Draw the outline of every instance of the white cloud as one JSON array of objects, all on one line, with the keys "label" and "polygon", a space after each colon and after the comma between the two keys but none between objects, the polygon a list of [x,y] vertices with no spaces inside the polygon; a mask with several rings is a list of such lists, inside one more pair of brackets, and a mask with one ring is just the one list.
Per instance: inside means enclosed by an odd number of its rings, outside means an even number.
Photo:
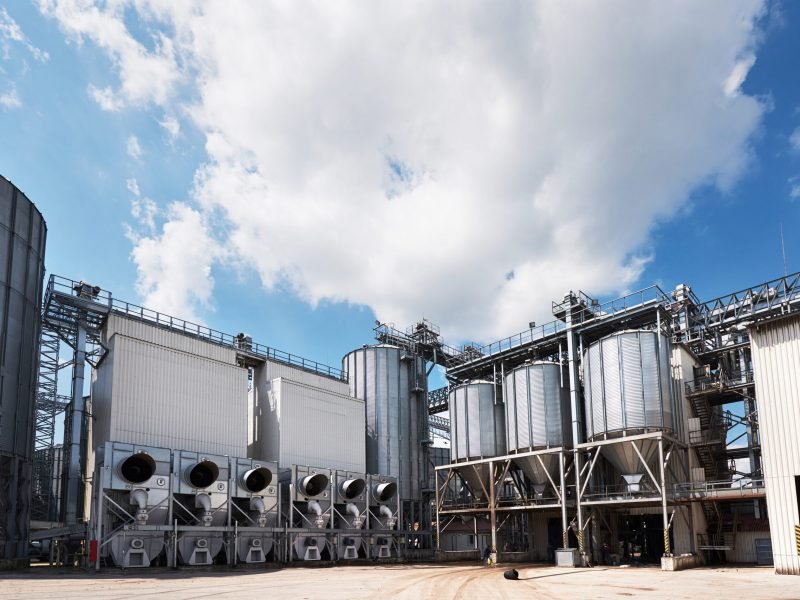
[{"label": "white cloud", "polygon": [[150,237],[141,237],[134,232],[128,232],[135,244],[131,256],[138,270],[137,290],[146,306],[165,313],[199,323],[203,322],[197,311],[209,308],[213,289],[211,270],[212,262],[219,256],[219,250],[209,231],[202,214],[183,203],[172,203],[166,211],[166,220],[160,235],[152,235],[152,222],[157,210],[154,203],[147,199],[136,199],[133,203],[132,214],[149,229]]},{"label": "white cloud", "polygon": [[[749,162],[749,138],[760,123],[765,104],[740,90],[755,57],[761,0],[704,2],[630,2],[616,7],[579,2],[500,4],[481,2],[324,3],[252,4],[166,2],[162,0],[119,0],[113,3],[44,2],[45,9],[73,36],[94,41],[114,58],[123,91],[159,104],[166,114],[187,114],[206,136],[207,163],[198,169],[191,205],[171,210],[160,233],[136,239],[134,253],[145,298],[179,308],[181,299],[196,308],[212,297],[211,265],[250,265],[266,287],[288,285],[311,304],[327,299],[370,305],[380,318],[405,324],[426,314],[453,337],[486,339],[524,329],[529,320],[547,321],[550,303],[571,288],[602,295],[634,286],[649,258],[646,242],[653,227],[674,215],[698,185],[732,186]],[[144,50],[125,29],[122,13],[133,9],[155,33],[154,50]],[[220,249],[196,265],[180,244],[194,228]],[[143,85],[128,55],[154,62],[161,86]],[[177,251],[191,273],[179,278],[161,262]],[[177,80],[197,82],[184,100],[173,95]],[[208,230],[211,221],[220,222],[219,233]]]},{"label": "white cloud", "polygon": [[736,62],[727,78],[726,78],[724,87],[725,93],[729,96],[735,96],[741,93],[741,86],[744,82],[748,73],[755,63],[756,59],[755,54],[748,54],[743,58]]},{"label": "white cloud", "polygon": [[789,140],[791,146],[794,151],[800,152],[800,127],[797,127],[790,136]]},{"label": "white cloud", "polygon": [[22,104],[16,89],[17,88],[13,87],[7,91],[0,94],[0,106],[6,109],[20,108]]},{"label": "white cloud", "polygon": [[158,124],[166,131],[168,135],[170,140],[175,140],[179,136],[180,132],[180,123],[174,116],[168,115],[163,118],[164,119],[158,121]]},{"label": "white cloud", "polygon": [[119,97],[115,95],[114,91],[109,87],[99,88],[91,84],[87,88],[88,93],[103,110],[110,111],[117,111],[123,108],[124,104]]},{"label": "white cloud", "polygon": [[[100,88],[90,85],[89,93],[104,110],[117,110],[127,105],[165,104],[170,97],[179,77],[179,69],[173,49],[173,40],[163,33],[154,30],[148,40],[140,41],[129,32],[124,22],[125,10],[135,8],[136,2],[117,1],[96,3],[91,0],[39,0],[39,9],[45,15],[55,18],[65,35],[79,43],[89,40],[106,52],[115,65],[120,82],[118,90],[107,87]],[[146,0],[141,5],[149,4]]]},{"label": "white cloud", "polygon": [[139,197],[140,195],[140,191],[137,180],[135,178],[131,178],[126,181],[126,186],[129,192],[131,192],[134,196]]},{"label": "white cloud", "polygon": [[790,198],[793,200],[800,198],[800,176],[796,176],[789,179],[790,189]]},{"label": "white cloud", "polygon": [[9,58],[10,48],[10,42],[15,42],[21,44],[28,50],[35,60],[46,63],[49,59],[49,54],[35,46],[31,43],[20,27],[7,11],[5,7],[0,6],[0,47],[5,58]]},{"label": "white cloud", "polygon": [[126,144],[127,150],[128,155],[136,160],[140,160],[143,152],[140,144],[138,139],[135,135],[131,135],[128,139]]}]

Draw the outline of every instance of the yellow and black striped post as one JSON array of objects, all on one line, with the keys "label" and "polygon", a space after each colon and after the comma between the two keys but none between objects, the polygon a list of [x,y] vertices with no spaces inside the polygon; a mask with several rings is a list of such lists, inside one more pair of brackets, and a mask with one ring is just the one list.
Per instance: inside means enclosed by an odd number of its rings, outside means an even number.
[{"label": "yellow and black striped post", "polygon": [[666,555],[671,555],[670,540],[669,530],[670,529],[666,528],[663,530],[664,540],[664,554]]},{"label": "yellow and black striped post", "polygon": [[567,530],[563,530],[562,533],[562,548],[567,548],[568,540],[568,534]]},{"label": "yellow and black striped post", "polygon": [[579,550],[582,554],[584,552],[584,548],[583,531],[578,531],[578,540]]},{"label": "yellow and black striped post", "polygon": [[800,554],[800,525],[795,525],[795,533],[796,549],[799,556]]}]

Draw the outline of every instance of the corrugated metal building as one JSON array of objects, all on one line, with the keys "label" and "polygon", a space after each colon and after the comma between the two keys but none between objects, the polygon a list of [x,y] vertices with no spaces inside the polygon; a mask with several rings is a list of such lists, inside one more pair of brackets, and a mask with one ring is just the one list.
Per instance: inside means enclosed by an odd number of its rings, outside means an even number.
[{"label": "corrugated metal building", "polygon": [[800,575],[800,554],[796,546],[795,527],[800,524],[800,442],[800,317],[790,318],[755,326],[750,329],[762,449],[762,459],[767,496],[767,504],[775,568],[778,573]]},{"label": "corrugated metal building", "polygon": [[112,314],[107,323],[105,342],[108,351],[95,374],[92,388],[93,432],[93,448],[107,441],[115,441],[235,456],[246,456],[248,415],[247,370],[236,366],[234,351],[190,337]]},{"label": "corrugated metal building", "polygon": [[[346,383],[273,363],[269,363],[255,370],[252,399],[253,405],[251,435],[248,446],[251,455],[275,461],[282,467],[294,465],[323,465],[327,468],[365,472],[365,430],[364,401],[350,396]],[[267,379],[276,372],[284,373],[279,378]]]}]

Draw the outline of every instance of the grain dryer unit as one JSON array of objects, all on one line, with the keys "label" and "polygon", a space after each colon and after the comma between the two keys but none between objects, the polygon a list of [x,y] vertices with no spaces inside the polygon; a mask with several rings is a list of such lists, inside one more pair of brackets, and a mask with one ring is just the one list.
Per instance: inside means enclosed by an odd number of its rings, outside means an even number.
[{"label": "grain dryer unit", "polygon": [[399,515],[399,498],[396,478],[379,475],[369,475],[367,480],[368,488],[368,504],[370,528],[370,557],[375,558],[392,558],[392,546],[397,550],[393,533],[396,527]]},{"label": "grain dryer unit", "polygon": [[332,512],[332,496],[333,472],[329,469],[297,465],[293,465],[291,469],[281,474],[282,496],[288,500],[284,501],[289,528],[302,530],[293,532],[290,539],[295,558],[302,560],[320,560],[325,557],[333,558],[326,530],[330,527]]},{"label": "grain dryer unit", "polygon": [[164,548],[165,533],[164,529],[168,522],[170,494],[171,454],[169,449],[114,442],[107,442],[97,450],[97,468],[95,478],[100,484],[95,491],[97,500],[94,506],[92,528],[102,556],[107,557],[109,553],[115,564],[121,567],[147,567],[159,556]]},{"label": "grain dryer unit", "polygon": [[179,521],[179,532],[177,542],[178,557],[181,563],[187,565],[211,565],[222,547],[224,540],[224,529],[228,522],[228,492],[229,464],[227,456],[218,456],[183,450],[176,450],[173,454],[173,517]]},{"label": "grain dryer unit", "polygon": [[333,489],[333,501],[334,527],[338,530],[337,555],[339,559],[349,559],[366,558],[366,549],[364,545],[364,529],[367,523],[368,509],[368,503],[367,476],[363,473],[357,473],[338,470],[335,474],[335,481]]},{"label": "grain dryer unit", "polygon": [[237,527],[235,542],[237,561],[244,563],[264,563],[274,546],[274,529],[279,526],[280,514],[278,472],[276,463],[245,458],[230,458],[232,484],[230,488],[231,516]]}]

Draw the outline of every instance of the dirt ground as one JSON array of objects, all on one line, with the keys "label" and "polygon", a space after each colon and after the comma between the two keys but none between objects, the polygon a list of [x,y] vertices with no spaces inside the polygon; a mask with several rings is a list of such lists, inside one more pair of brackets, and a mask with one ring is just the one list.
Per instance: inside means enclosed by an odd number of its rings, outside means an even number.
[{"label": "dirt ground", "polygon": [[52,600],[99,598],[106,600],[138,599],[159,596],[166,598],[274,598],[348,600],[361,598],[436,599],[503,599],[526,598],[544,599],[633,598],[674,599],[679,598],[747,600],[781,598],[800,599],[800,577],[774,575],[772,568],[706,568],[675,572],[663,572],[655,568],[613,568],[573,569],[536,565],[517,565],[520,581],[506,581],[502,572],[511,565],[491,567],[460,564],[411,565],[359,566],[320,568],[289,568],[277,570],[168,571],[155,569],[122,572],[107,570],[98,575],[78,571],[36,567],[23,572],[0,573],[0,598],[18,598]]}]

